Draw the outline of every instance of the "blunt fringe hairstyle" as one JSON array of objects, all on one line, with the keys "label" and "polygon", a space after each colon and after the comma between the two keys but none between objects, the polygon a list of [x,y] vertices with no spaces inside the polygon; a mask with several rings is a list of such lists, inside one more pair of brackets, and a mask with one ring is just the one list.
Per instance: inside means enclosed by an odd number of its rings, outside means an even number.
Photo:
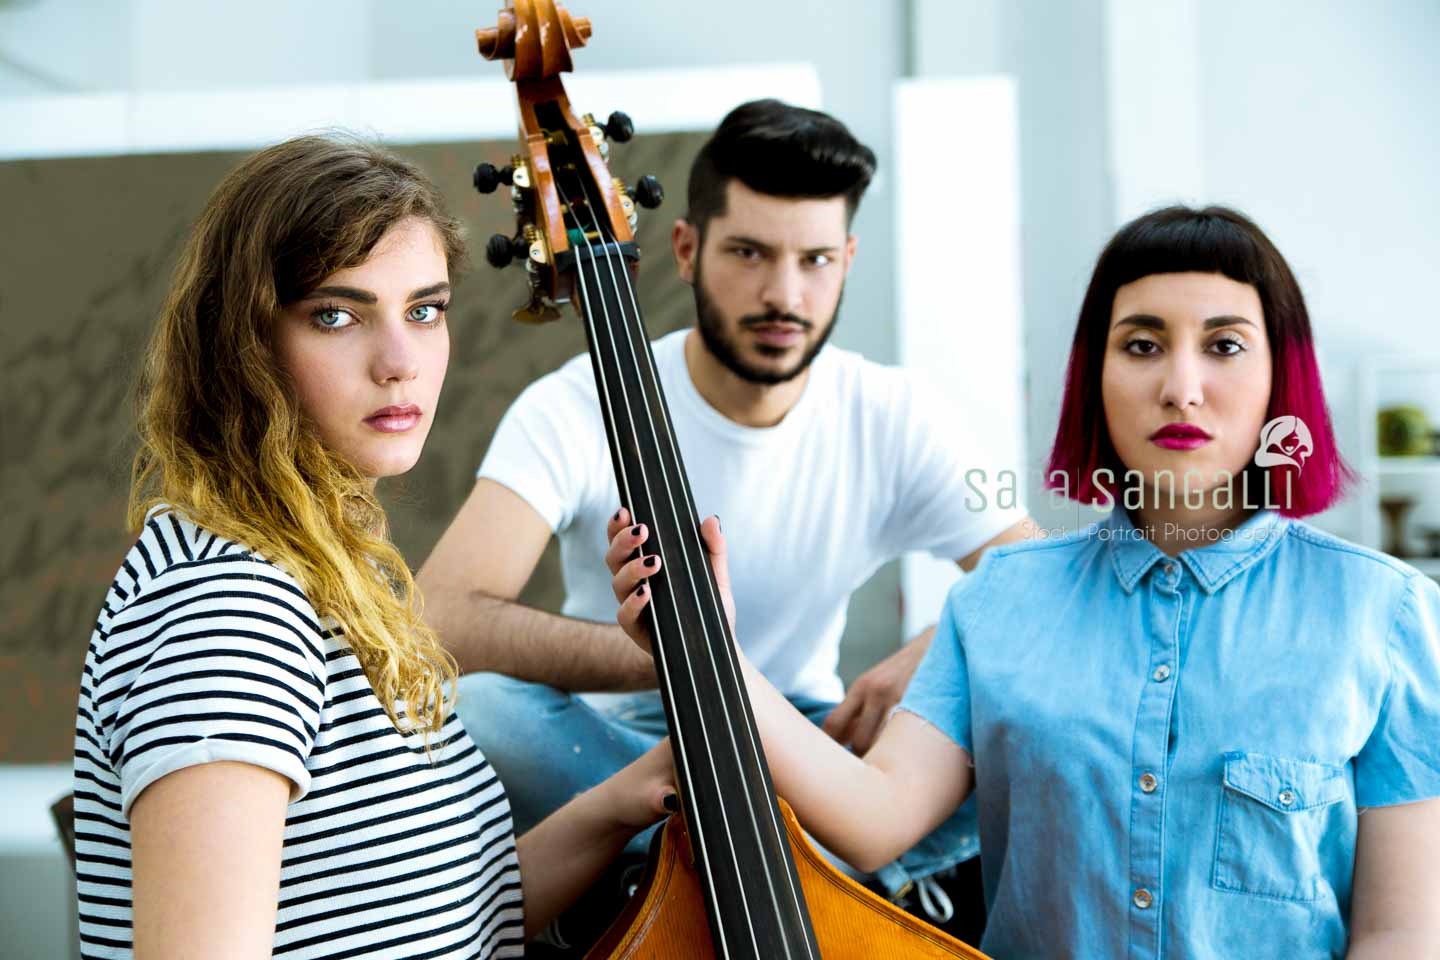
[{"label": "blunt fringe hairstyle", "polygon": [[456,665],[420,618],[419,599],[410,570],[388,537],[387,520],[368,480],[321,443],[302,416],[292,385],[277,363],[271,337],[282,308],[304,296],[335,271],[363,263],[386,231],[405,218],[419,217],[434,225],[453,276],[466,264],[466,250],[460,225],[446,214],[437,190],[414,166],[362,140],[341,135],[299,137],[262,150],[245,160],[218,185],[184,244],[145,356],[137,393],[139,448],[133,464],[128,520],[137,532],[156,506],[179,512],[197,524],[245,546],[294,577],[319,614],[337,620],[378,697],[397,728],[438,732],[453,700]]},{"label": "blunt fringe hairstyle", "polygon": [[1101,392],[1101,374],[1116,290],[1153,273],[1213,272],[1256,288],[1261,305],[1272,358],[1272,385],[1266,421],[1293,414],[1308,426],[1315,448],[1301,471],[1285,478],[1273,472],[1295,468],[1248,466],[1250,489],[1264,490],[1264,470],[1271,470],[1270,490],[1289,490],[1288,502],[1278,512],[1297,518],[1320,512],[1336,502],[1356,478],[1338,452],[1314,352],[1310,320],[1299,285],[1283,256],[1256,224],[1237,211],[1217,205],[1198,209],[1177,205],[1155,210],[1124,225],[1100,254],[1081,307],[1073,339],[1058,429],[1047,469],[1045,485],[1084,503],[1095,503],[1116,492],[1097,483],[1096,472],[1107,468],[1115,478],[1125,475],[1106,427]]},{"label": "blunt fringe hairstyle", "polygon": [[875,173],[877,163],[874,152],[854,138],[846,126],[829,114],[764,98],[742,104],[731,111],[696,156],[689,175],[686,219],[703,233],[711,218],[724,213],[728,183],[734,178],[758,193],[786,198],[826,198],[844,195],[848,223]]}]

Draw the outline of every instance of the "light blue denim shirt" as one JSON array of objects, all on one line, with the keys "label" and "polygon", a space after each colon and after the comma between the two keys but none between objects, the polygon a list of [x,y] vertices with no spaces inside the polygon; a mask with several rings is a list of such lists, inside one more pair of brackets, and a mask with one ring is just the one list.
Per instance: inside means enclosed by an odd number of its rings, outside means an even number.
[{"label": "light blue denim shirt", "polygon": [[1122,509],[1105,522],[1067,537],[994,549],[950,594],[933,643],[901,703],[967,749],[974,759],[985,892],[991,913],[982,948],[997,958],[1300,958],[1344,956],[1359,809],[1440,797],[1440,592],[1433,581],[1400,562],[1265,511],[1254,515],[1226,541],[1185,551],[1172,561],[1136,532]]}]

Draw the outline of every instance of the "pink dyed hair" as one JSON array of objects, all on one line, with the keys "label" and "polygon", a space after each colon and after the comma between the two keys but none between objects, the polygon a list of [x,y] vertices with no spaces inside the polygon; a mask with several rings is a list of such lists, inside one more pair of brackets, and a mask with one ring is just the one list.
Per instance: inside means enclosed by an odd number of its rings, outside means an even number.
[{"label": "pink dyed hair", "polygon": [[1281,514],[1299,518],[1323,511],[1341,498],[1356,476],[1338,451],[1316,361],[1308,313],[1298,283],[1280,252],[1254,223],[1236,211],[1215,205],[1198,210],[1176,205],[1151,212],[1123,226],[1100,255],[1080,310],[1072,345],[1060,418],[1046,473],[1045,487],[1062,490],[1078,502],[1094,503],[1117,492],[1096,482],[1096,472],[1108,468],[1117,479],[1126,472],[1111,444],[1101,396],[1101,372],[1115,294],[1121,286],[1152,274],[1178,272],[1213,272],[1255,287],[1260,298],[1272,359],[1272,382],[1267,421],[1285,415],[1297,416],[1309,429],[1315,448],[1300,472],[1289,466],[1262,468],[1252,465],[1251,489],[1262,490],[1264,470],[1270,471],[1270,490],[1289,492]]}]

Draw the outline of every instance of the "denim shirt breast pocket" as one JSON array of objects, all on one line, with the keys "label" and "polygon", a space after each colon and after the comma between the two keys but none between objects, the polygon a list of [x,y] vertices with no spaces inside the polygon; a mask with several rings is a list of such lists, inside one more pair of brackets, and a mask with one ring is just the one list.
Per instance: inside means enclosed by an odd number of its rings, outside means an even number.
[{"label": "denim shirt breast pocket", "polygon": [[1336,806],[1349,795],[1349,783],[1343,766],[1239,752],[1225,753],[1212,884],[1218,889],[1292,901],[1314,901],[1320,896],[1324,877],[1322,847],[1344,805]]}]

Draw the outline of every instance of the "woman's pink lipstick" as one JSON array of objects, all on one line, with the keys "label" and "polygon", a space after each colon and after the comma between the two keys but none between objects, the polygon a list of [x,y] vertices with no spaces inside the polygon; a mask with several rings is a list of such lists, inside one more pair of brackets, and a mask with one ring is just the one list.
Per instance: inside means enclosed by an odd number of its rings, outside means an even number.
[{"label": "woman's pink lipstick", "polygon": [[1192,424],[1176,423],[1161,428],[1150,436],[1150,441],[1160,447],[1171,450],[1191,450],[1196,449],[1211,441],[1212,437],[1204,430]]},{"label": "woman's pink lipstick", "polygon": [[423,411],[415,404],[402,404],[383,407],[366,417],[364,422],[381,432],[390,433],[400,433],[410,430],[420,421]]}]

